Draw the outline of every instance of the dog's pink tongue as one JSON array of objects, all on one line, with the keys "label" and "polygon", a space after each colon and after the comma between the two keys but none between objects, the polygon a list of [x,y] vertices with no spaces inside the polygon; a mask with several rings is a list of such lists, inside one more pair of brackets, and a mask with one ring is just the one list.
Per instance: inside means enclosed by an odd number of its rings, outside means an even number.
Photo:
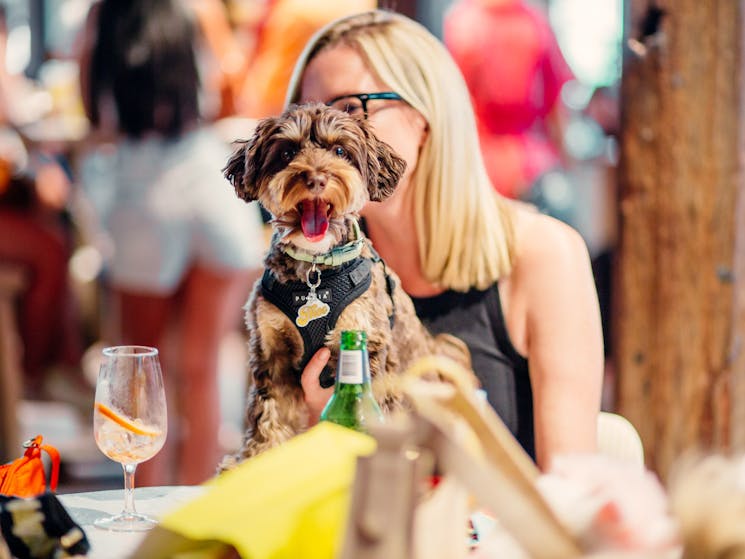
[{"label": "dog's pink tongue", "polygon": [[320,199],[311,200],[307,199],[302,202],[301,226],[304,235],[309,241],[314,242],[320,241],[324,237],[329,225],[327,217],[328,204]]}]

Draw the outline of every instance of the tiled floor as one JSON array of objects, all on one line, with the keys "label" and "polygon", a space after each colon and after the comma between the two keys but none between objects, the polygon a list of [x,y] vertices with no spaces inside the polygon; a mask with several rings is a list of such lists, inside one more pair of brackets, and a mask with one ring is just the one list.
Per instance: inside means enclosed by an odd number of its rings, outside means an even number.
[{"label": "tiled floor", "polygon": [[[41,433],[46,441],[59,449],[62,459],[59,492],[72,492],[116,488],[120,488],[122,483],[122,470],[119,464],[109,460],[97,449],[92,432],[92,418],[77,411],[71,405],[55,402],[24,401],[20,406],[19,417],[22,441]],[[245,343],[242,334],[235,332],[226,337],[221,348],[219,375],[221,406],[223,421],[219,435],[220,440],[226,451],[234,450],[240,444],[245,385]]]}]

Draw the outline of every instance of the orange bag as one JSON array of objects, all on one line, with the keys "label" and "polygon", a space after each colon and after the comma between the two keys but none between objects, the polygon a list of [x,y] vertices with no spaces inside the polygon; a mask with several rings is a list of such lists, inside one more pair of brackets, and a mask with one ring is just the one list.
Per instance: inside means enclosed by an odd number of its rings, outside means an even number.
[{"label": "orange bag", "polygon": [[44,464],[41,457],[41,450],[46,451],[51,459],[51,473],[49,487],[51,491],[56,491],[59,474],[60,456],[57,449],[50,445],[42,445],[42,435],[38,435],[22,444],[26,449],[23,456],[9,463],[0,466],[0,494],[9,496],[24,497],[33,497],[44,493],[47,489],[46,477],[44,469]]}]

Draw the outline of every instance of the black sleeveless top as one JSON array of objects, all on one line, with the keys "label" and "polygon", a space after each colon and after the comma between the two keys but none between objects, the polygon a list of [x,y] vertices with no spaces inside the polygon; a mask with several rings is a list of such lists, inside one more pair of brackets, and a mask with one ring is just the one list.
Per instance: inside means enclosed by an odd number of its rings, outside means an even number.
[{"label": "black sleeveless top", "polygon": [[528,361],[517,352],[509,339],[502,310],[497,283],[485,291],[473,289],[467,293],[448,291],[436,296],[424,298],[412,298],[418,316],[433,334],[448,333],[458,337],[467,345],[471,353],[473,368],[485,391],[489,402],[529,455],[535,460],[532,392],[528,369]]}]

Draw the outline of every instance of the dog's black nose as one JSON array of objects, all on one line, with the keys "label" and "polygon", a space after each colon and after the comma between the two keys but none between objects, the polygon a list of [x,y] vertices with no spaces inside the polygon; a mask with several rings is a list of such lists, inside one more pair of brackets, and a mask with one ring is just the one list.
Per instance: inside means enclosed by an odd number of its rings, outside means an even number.
[{"label": "dog's black nose", "polygon": [[306,182],[309,189],[314,190],[320,190],[326,187],[327,181],[327,177],[324,173],[316,172],[308,173]]}]

